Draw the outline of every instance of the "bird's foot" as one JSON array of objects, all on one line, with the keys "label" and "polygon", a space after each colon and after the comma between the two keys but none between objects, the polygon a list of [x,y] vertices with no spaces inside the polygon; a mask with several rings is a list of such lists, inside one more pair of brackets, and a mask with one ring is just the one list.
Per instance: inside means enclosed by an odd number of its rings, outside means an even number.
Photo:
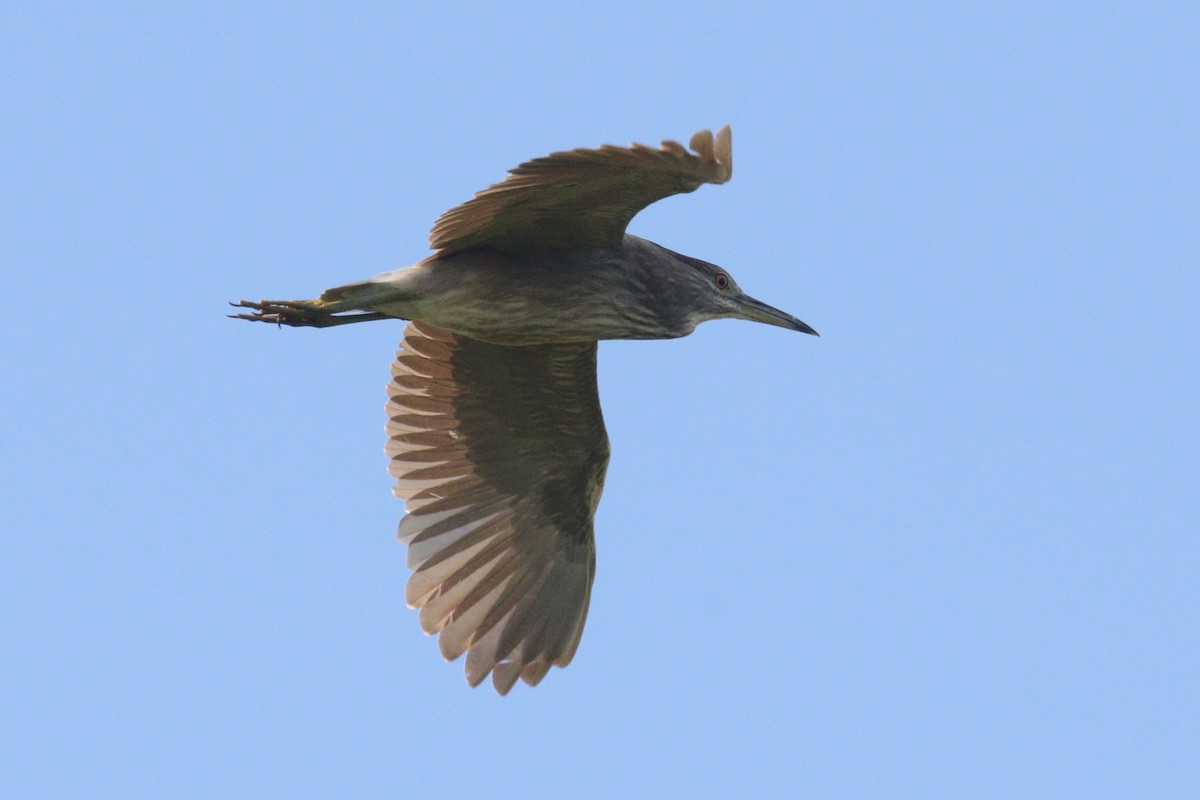
[{"label": "bird's foot", "polygon": [[233,318],[300,327],[325,327],[331,324],[331,313],[323,308],[320,300],[302,301],[280,301],[264,300],[257,302],[243,300],[229,305],[239,308],[250,309],[252,313],[240,313],[228,315]]},{"label": "bird's foot", "polygon": [[[364,312],[354,309],[342,309],[336,312],[337,305],[328,303],[322,300],[280,301],[263,300],[258,302],[242,301],[229,304],[234,307],[251,309],[252,313],[241,313],[228,315],[233,318],[272,323],[282,326],[325,328],[361,322],[393,318],[380,312]],[[341,313],[348,310],[354,313]]]}]

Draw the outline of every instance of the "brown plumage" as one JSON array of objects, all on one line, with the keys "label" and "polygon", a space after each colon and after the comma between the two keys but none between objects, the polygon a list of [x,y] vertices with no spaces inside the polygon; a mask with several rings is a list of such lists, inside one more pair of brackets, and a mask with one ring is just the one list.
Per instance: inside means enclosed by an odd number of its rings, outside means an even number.
[{"label": "brown plumage", "polygon": [[520,165],[504,180],[440,217],[430,235],[435,254],[413,266],[328,290],[318,300],[237,302],[252,311],[239,317],[294,326],[324,327],[389,318],[409,319],[388,387],[387,451],[396,489],[408,512],[398,527],[413,570],[405,595],[427,633],[436,633],[447,660],[466,654],[466,676],[473,687],[490,675],[502,695],[519,679],[536,685],[552,666],[567,666],[581,641],[595,568],[594,517],[610,454],[596,387],[597,340],[619,338],[669,338],[688,334],[703,320],[734,316],[815,334],[805,323],[745,295],[723,269],[624,233],[633,215],[657,199],[730,179],[733,165],[729,127],[714,135],[701,130],[689,142],[694,153],[669,140],[658,149],[638,145],[561,152]]},{"label": "brown plumage", "polygon": [[389,386],[388,453],[397,496],[405,499],[408,512],[398,534],[409,547],[409,567],[415,571],[407,587],[406,602],[421,609],[420,622],[426,633],[439,633],[442,654],[452,660],[467,650],[467,680],[475,686],[491,672],[496,689],[505,694],[519,675],[533,685],[552,665],[566,666],[577,648],[585,621],[595,564],[592,517],[602,489],[609,453],[596,386],[596,343],[509,347],[476,341],[414,322],[407,326]]},{"label": "brown plumage", "polygon": [[473,199],[441,215],[432,229],[429,243],[443,255],[481,246],[512,252],[566,248],[607,248],[619,246],[629,222],[642,208],[673,194],[692,192],[704,183],[725,183],[732,175],[731,129],[726,125],[715,137],[708,130],[695,133],[690,142],[694,155],[674,141],[664,141],[660,150],[637,144],[624,148],[612,146],[559,152],[523,163],[512,170],[505,180],[477,193]]}]

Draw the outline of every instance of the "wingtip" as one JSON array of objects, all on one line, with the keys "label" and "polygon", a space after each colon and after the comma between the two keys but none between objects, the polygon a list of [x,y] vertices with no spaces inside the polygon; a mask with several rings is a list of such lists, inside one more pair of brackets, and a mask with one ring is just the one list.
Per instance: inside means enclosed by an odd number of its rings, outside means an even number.
[{"label": "wingtip", "polygon": [[712,132],[706,128],[695,133],[689,141],[689,148],[706,160],[710,161],[714,159],[714,138]]},{"label": "wingtip", "polygon": [[732,165],[732,141],[731,126],[727,124],[716,133],[715,148],[716,156],[719,161]]},{"label": "wingtip", "polygon": [[732,151],[731,126],[726,124],[714,135],[710,130],[706,129],[699,131],[693,135],[688,146],[703,160],[718,167],[718,173],[713,177],[713,182],[719,183],[729,180],[732,176]]}]

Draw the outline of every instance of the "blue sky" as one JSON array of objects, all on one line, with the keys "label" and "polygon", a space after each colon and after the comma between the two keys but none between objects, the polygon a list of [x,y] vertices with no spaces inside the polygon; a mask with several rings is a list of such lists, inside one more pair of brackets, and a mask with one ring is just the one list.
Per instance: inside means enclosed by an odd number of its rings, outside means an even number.
[{"label": "blue sky", "polygon": [[[871,797],[1193,797],[1200,793],[1200,501],[1200,321],[1200,14],[1194,4],[495,4],[293,4],[23,4],[0,11],[0,261],[4,266],[0,611],[0,791],[10,797]],[[303,296],[421,259],[433,219],[522,160],[562,148],[677,138],[727,123],[734,125],[735,180],[657,204],[635,219],[630,231],[728,268],[746,291],[813,324],[821,340],[743,322],[710,322],[682,341],[602,343],[599,382],[614,455],[597,521],[598,570],[587,629],[574,664],[504,698],[465,686],[460,663],[446,665],[402,601],[406,572],[382,450],[384,386],[402,323],[282,331],[225,319],[228,299]]]}]

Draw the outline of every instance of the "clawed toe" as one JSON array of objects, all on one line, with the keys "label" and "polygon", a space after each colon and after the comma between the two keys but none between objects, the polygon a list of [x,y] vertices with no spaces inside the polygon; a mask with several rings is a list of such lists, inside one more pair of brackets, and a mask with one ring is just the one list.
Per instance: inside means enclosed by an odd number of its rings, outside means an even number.
[{"label": "clawed toe", "polygon": [[327,312],[317,306],[317,301],[279,301],[263,300],[258,302],[243,300],[229,303],[232,307],[250,309],[252,313],[229,314],[233,318],[294,326],[321,326],[322,320],[329,316]]}]

